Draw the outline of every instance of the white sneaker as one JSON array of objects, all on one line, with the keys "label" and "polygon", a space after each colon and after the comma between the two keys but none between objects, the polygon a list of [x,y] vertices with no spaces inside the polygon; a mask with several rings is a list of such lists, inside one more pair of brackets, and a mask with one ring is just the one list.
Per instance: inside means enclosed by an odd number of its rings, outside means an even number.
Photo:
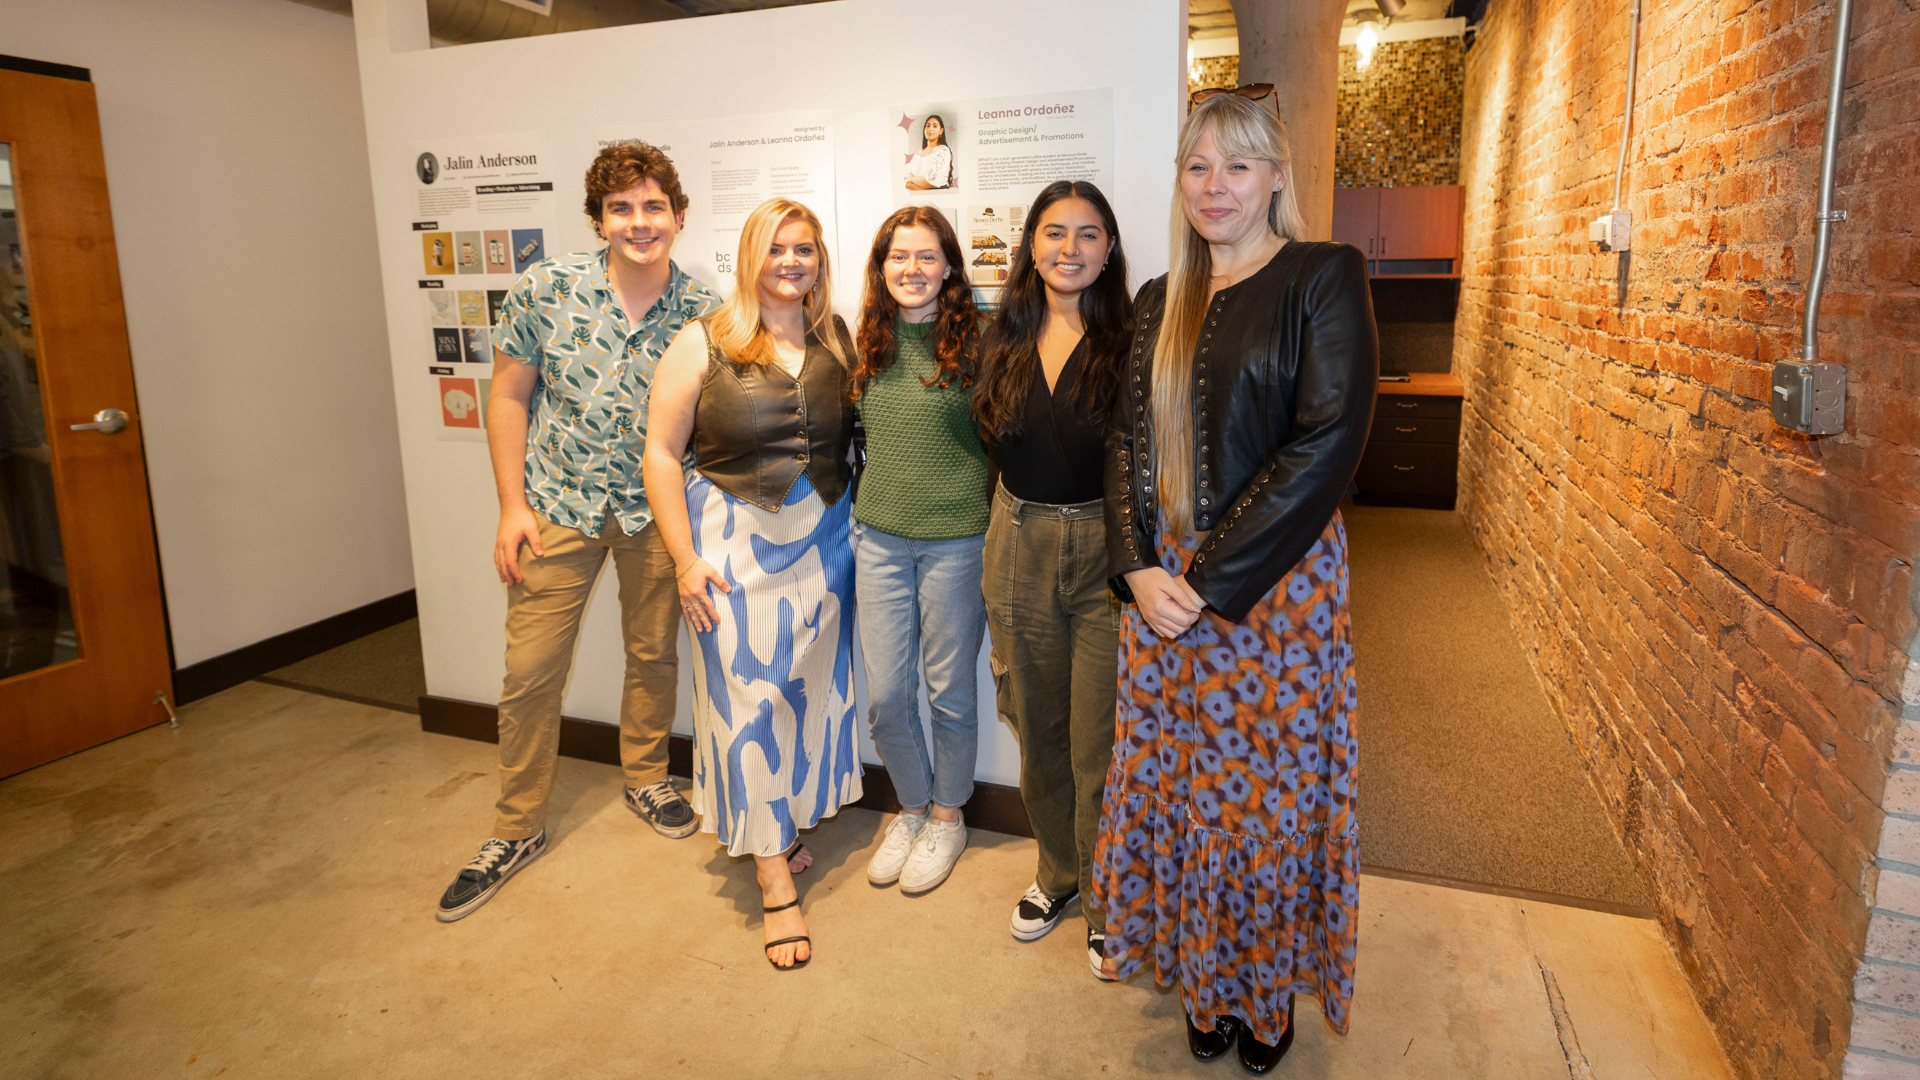
[{"label": "white sneaker", "polygon": [[898,814],[886,831],[882,843],[870,861],[867,874],[871,883],[878,886],[891,885],[899,879],[916,840],[928,820],[927,814]]},{"label": "white sneaker", "polygon": [[952,822],[930,819],[916,837],[900,876],[901,891],[910,895],[930,891],[946,880],[966,846],[968,834],[962,817]]}]

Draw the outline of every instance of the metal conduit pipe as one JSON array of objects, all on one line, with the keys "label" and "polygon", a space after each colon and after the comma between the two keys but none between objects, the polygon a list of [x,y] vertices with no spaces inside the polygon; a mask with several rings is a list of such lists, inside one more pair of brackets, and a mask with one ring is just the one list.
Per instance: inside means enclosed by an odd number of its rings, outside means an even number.
[{"label": "metal conduit pipe", "polygon": [[1806,296],[1801,345],[1792,359],[1774,363],[1770,407],[1776,422],[1792,430],[1816,436],[1844,433],[1848,372],[1843,364],[1818,361],[1818,316],[1828,267],[1831,225],[1846,218],[1845,212],[1833,210],[1832,201],[1851,22],[1851,0],[1836,0],[1830,79],[1822,149],[1817,209],[1814,221],[1816,249]]},{"label": "metal conduit pipe", "polygon": [[1852,0],[1838,0],[1835,16],[1835,32],[1820,172],[1817,213],[1815,217],[1816,251],[1808,287],[1803,324],[1801,363],[1817,363],[1817,319],[1828,266],[1831,224],[1846,219],[1845,211],[1834,211],[1832,205],[1837,148],[1840,131],[1840,113],[1844,92],[1845,69],[1848,53]]}]

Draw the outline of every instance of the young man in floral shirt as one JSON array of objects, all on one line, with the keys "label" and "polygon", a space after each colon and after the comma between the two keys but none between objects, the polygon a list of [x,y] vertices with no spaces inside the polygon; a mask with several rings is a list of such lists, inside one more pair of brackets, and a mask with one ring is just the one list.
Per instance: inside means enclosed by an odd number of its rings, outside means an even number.
[{"label": "young man in floral shirt", "polygon": [[606,249],[546,259],[528,269],[509,292],[494,333],[495,365],[487,419],[488,440],[501,510],[493,561],[508,593],[506,673],[499,711],[501,789],[494,832],[439,900],[437,918],[456,921],[486,903],[506,880],[546,850],[545,815],[557,763],[562,698],[587,597],[609,554],[617,571],[626,658],[620,741],[627,805],[665,837],[684,838],[699,827],[691,807],[668,779],[668,739],[676,708],[679,608],[674,565],[655,529],[640,475],[649,391],[658,358],[686,323],[717,309],[720,297],[682,272],[669,258],[688,203],[671,160],[646,143],[624,142],[604,148],[586,173],[586,210]]}]

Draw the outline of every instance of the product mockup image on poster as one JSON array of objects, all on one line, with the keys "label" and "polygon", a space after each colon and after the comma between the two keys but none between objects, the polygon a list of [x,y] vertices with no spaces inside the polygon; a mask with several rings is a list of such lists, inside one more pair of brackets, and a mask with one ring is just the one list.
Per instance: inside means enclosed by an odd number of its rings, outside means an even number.
[{"label": "product mockup image on poster", "polygon": [[456,262],[458,274],[481,274],[485,272],[482,235],[479,231],[456,233],[455,238]]},{"label": "product mockup image on poster", "polygon": [[459,332],[462,336],[464,348],[464,358],[466,362],[485,364],[492,360],[488,329],[463,328]]},{"label": "product mockup image on poster", "polygon": [[479,290],[461,290],[456,293],[459,318],[459,325],[466,327],[485,327],[489,325],[485,291]]},{"label": "product mockup image on poster", "polygon": [[513,260],[513,272],[517,274],[522,273],[534,264],[545,258],[542,229],[513,229],[510,234],[511,252]]},{"label": "product mockup image on poster", "polygon": [[432,360],[434,364],[461,363],[463,358],[463,349],[460,330],[436,328],[431,332],[434,346]]},{"label": "product mockup image on poster", "polygon": [[420,234],[423,248],[423,261],[426,274],[430,276],[449,275],[455,273],[453,235],[449,232],[426,232]]},{"label": "product mockup image on poster", "polygon": [[458,313],[456,308],[454,292],[443,289],[424,289],[421,293],[427,314],[429,325],[435,327],[450,327],[458,325]]},{"label": "product mockup image on poster", "polygon": [[489,230],[484,233],[484,264],[486,273],[504,275],[514,273],[510,250],[511,239],[509,230]]},{"label": "product mockup image on poster", "polygon": [[507,290],[487,290],[486,296],[488,315],[488,325],[496,327],[500,323],[503,309],[507,294]]},{"label": "product mockup image on poster", "polygon": [[478,388],[475,378],[439,377],[437,381],[439,389],[439,405],[441,412],[441,426],[447,428],[481,429],[482,425],[480,401]]}]

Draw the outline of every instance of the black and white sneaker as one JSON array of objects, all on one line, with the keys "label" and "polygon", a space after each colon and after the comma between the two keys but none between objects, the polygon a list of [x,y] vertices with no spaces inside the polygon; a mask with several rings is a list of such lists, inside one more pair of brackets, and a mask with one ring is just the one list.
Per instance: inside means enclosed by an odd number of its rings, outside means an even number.
[{"label": "black and white sneaker", "polygon": [[487,902],[509,878],[544,853],[548,845],[545,829],[533,837],[513,841],[491,838],[482,845],[476,858],[461,870],[441,898],[436,909],[438,921],[451,922],[463,918]]},{"label": "black and white sneaker", "polygon": [[1060,922],[1066,910],[1078,895],[1077,891],[1058,898],[1049,897],[1036,882],[1025,893],[1017,905],[1011,920],[1011,934],[1020,941],[1032,941],[1044,936]]},{"label": "black and white sneaker", "polygon": [[624,792],[626,805],[664,837],[677,839],[690,835],[698,829],[698,820],[691,806],[670,781],[662,781],[643,788],[625,787]]},{"label": "black and white sneaker", "polygon": [[1087,950],[1091,968],[1095,976],[1102,981],[1117,981],[1103,969],[1106,934],[1103,930],[1095,930],[1089,926],[1087,934]]}]

